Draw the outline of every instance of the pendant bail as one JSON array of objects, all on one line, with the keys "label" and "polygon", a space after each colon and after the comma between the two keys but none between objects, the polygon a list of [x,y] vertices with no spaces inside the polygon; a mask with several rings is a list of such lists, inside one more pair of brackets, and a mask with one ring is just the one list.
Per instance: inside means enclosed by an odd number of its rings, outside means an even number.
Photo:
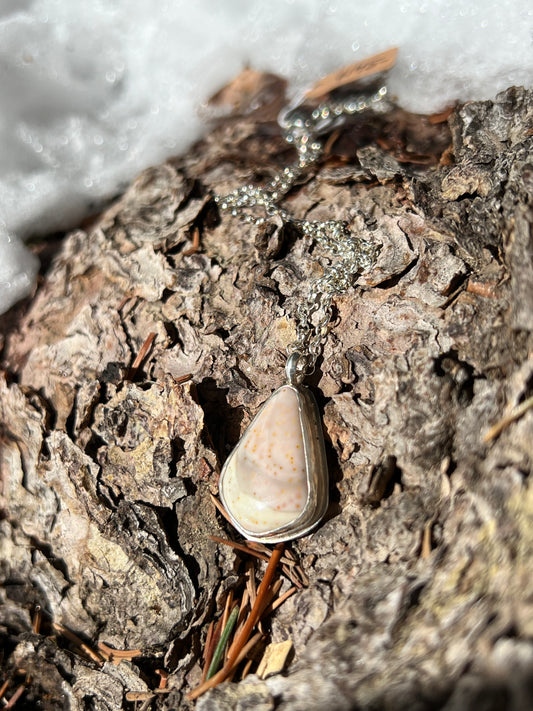
[{"label": "pendant bail", "polygon": [[305,377],[311,373],[308,372],[309,364],[309,358],[299,351],[295,350],[288,357],[285,369],[287,380],[290,385],[297,386],[301,385]]}]

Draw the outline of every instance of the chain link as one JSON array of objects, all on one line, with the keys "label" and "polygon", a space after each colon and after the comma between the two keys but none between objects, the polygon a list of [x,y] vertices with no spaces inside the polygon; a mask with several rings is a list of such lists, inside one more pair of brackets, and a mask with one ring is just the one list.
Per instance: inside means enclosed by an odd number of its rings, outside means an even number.
[{"label": "chain link", "polygon": [[214,196],[220,209],[248,224],[260,225],[274,217],[297,226],[302,233],[319,244],[339,260],[328,267],[323,275],[311,283],[307,300],[299,303],[296,310],[296,340],[287,349],[294,378],[301,380],[306,375],[312,373],[323,346],[332,314],[332,301],[334,296],[347,290],[359,274],[374,265],[377,247],[361,237],[351,233],[347,222],[338,220],[319,221],[299,220],[278,204],[311,164],[316,162],[323,154],[323,145],[319,137],[333,129],[350,116],[370,110],[383,111],[389,107],[384,100],[387,93],[385,86],[370,94],[359,94],[343,101],[324,103],[310,112],[298,107],[288,109],[278,118],[286,141],[295,147],[299,159],[292,165],[286,167],[264,187],[246,184],[223,196]]}]

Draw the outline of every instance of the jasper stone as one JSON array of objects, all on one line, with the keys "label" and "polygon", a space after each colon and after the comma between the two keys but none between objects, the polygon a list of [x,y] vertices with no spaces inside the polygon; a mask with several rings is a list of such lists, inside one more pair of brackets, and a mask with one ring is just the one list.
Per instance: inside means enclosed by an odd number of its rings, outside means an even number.
[{"label": "jasper stone", "polygon": [[[304,519],[308,528],[310,523],[307,514],[311,501],[313,516],[317,508],[316,478],[312,470],[317,458],[315,454],[318,439],[316,419],[308,413],[309,404],[307,398],[293,386],[287,385],[278,389],[267,401],[249,427],[225,464],[220,481],[220,492],[224,506],[238,529],[249,538],[260,540],[269,540],[268,533],[284,530],[288,532],[281,539],[291,538],[290,526]],[[327,487],[321,486],[321,498],[327,497]],[[326,477],[324,461],[317,457]],[[323,501],[319,507],[323,515]],[[270,540],[281,540],[278,535]]]}]

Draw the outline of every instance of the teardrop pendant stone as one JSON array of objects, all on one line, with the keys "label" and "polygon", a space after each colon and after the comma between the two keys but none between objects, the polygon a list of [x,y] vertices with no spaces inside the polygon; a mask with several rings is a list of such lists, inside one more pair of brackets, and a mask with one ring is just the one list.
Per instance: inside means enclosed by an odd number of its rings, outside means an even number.
[{"label": "teardrop pendant stone", "polygon": [[327,507],[327,472],[323,440],[316,404],[312,395],[306,388],[286,385],[278,389],[266,402],[250,425],[224,465],[220,481],[220,494],[225,508],[236,528],[248,539],[266,542],[278,542],[302,535],[315,526],[324,514]]}]

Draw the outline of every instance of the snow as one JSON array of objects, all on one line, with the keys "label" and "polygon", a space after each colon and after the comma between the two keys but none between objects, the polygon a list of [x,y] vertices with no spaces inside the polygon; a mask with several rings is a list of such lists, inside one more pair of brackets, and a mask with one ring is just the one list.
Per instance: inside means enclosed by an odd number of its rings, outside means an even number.
[{"label": "snow", "polygon": [[400,49],[398,61],[390,76],[389,88],[405,108],[420,112],[435,112],[455,101],[490,98],[512,84],[531,86],[533,74],[533,11],[528,0],[372,0],[217,0],[158,0],[95,0],[85,3],[68,0],[0,0],[0,313],[31,289],[36,264],[17,240],[74,226],[82,217],[125,187],[141,169],[183,151],[207,129],[198,112],[205,100],[246,66],[287,76],[294,95],[328,71],[396,45]]}]

